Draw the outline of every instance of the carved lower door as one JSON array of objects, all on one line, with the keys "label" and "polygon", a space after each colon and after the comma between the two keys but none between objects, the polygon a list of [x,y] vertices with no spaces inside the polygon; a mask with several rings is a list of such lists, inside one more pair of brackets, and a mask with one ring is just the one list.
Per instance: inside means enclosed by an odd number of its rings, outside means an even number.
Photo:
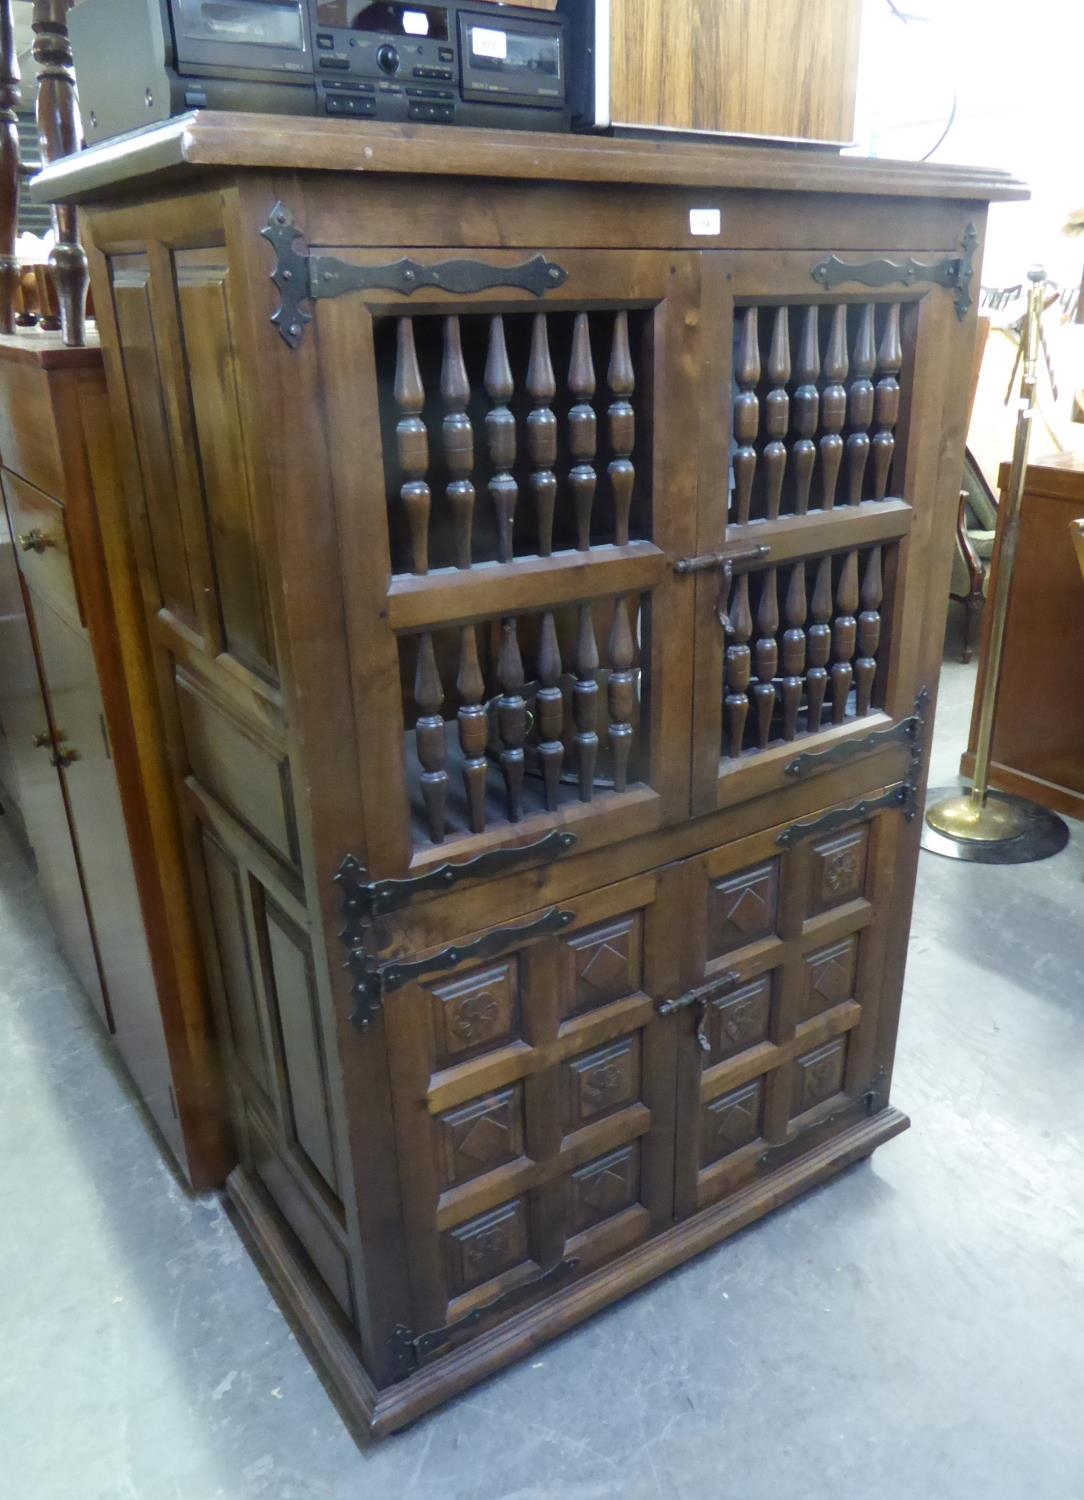
[{"label": "carved lower door", "polygon": [[678,994],[683,942],[683,870],[674,867],[638,876],[461,940],[453,949],[421,954],[391,976],[384,1007],[392,1075],[415,1327],[402,1333],[404,1366],[423,1360],[584,1270],[603,1264],[671,1222],[673,1210],[673,1129],[676,1027],[660,1013],[660,1000]]},{"label": "carved lower door", "polygon": [[852,803],[741,840],[683,864],[687,988],[664,1008],[679,1027],[678,1052],[676,1207],[683,1216],[725,1198],[885,1104],[878,1038],[884,995],[884,953],[898,845],[907,812],[883,795],[869,798],[865,809]]}]

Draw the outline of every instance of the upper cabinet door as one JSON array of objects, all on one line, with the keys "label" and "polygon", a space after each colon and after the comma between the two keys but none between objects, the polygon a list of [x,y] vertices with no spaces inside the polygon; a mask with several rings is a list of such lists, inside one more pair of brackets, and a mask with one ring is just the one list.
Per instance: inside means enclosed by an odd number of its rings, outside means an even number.
[{"label": "upper cabinet door", "polygon": [[[461,288],[402,293],[376,289],[316,302],[313,331],[326,396],[366,824],[366,864],[377,877],[413,874],[512,844],[528,844],[559,827],[585,849],[643,833],[688,816],[693,591],[673,566],[695,545],[699,258],[651,252],[553,251],[543,298],[515,285],[525,252],[427,250],[413,261]],[[344,252],[352,267],[386,264],[389,252]]]},{"label": "upper cabinet door", "polygon": [[[813,273],[823,253],[706,255],[703,269],[705,341],[710,347],[710,374],[702,390],[693,810],[700,814],[768,793],[907,736],[923,684],[916,680],[927,568],[942,446],[929,438],[940,430],[946,368],[961,336],[951,290],[918,277],[914,286],[875,291],[853,282],[824,293]],[[852,257],[863,262],[906,261],[906,255],[876,252]]]}]

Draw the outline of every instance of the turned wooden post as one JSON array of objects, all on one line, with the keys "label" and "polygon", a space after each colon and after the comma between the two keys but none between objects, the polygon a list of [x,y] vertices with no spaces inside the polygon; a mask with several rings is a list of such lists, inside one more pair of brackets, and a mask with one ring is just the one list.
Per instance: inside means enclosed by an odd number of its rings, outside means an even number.
[{"label": "turned wooden post", "polygon": [[[32,27],[34,33],[33,56],[38,65],[36,115],[42,161],[46,163],[82,149],[82,130],[76,95],[72,53],[65,19],[72,0],[34,0]],[[48,260],[56,288],[63,342],[70,347],[85,344],[85,306],[88,283],[87,259],[79,242],[77,210],[73,205],[63,204],[50,207],[56,242]]]},{"label": "turned wooden post", "polygon": [[0,332],[7,334],[15,332],[15,304],[19,286],[19,267],[15,254],[19,193],[19,153],[16,112],[21,97],[20,76],[15,50],[12,0],[0,0]]}]

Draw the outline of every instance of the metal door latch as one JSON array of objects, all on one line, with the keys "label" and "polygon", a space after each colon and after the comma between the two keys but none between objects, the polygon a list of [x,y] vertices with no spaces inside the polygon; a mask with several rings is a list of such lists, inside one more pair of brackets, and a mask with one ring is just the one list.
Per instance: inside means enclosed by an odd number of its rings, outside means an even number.
[{"label": "metal door latch", "polygon": [[706,1029],[707,1009],[710,1004],[721,998],[736,986],[743,978],[738,970],[728,970],[703,984],[690,990],[676,999],[659,1002],[656,1013],[663,1018],[689,1007],[696,1007],[696,1025],[695,1034],[698,1045],[703,1052],[710,1053],[711,1046]]}]

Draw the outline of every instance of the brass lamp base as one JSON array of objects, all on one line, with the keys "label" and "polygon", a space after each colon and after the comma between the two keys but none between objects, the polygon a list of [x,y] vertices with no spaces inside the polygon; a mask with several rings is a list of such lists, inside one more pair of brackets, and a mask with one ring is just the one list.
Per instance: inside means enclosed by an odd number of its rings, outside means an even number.
[{"label": "brass lamp base", "polygon": [[942,856],[969,862],[996,864],[1026,863],[1049,857],[1061,851],[1069,840],[1069,831],[1065,822],[1055,814],[1028,800],[997,791],[989,791],[984,804],[976,805],[968,792],[946,787],[929,791],[921,847]]}]

